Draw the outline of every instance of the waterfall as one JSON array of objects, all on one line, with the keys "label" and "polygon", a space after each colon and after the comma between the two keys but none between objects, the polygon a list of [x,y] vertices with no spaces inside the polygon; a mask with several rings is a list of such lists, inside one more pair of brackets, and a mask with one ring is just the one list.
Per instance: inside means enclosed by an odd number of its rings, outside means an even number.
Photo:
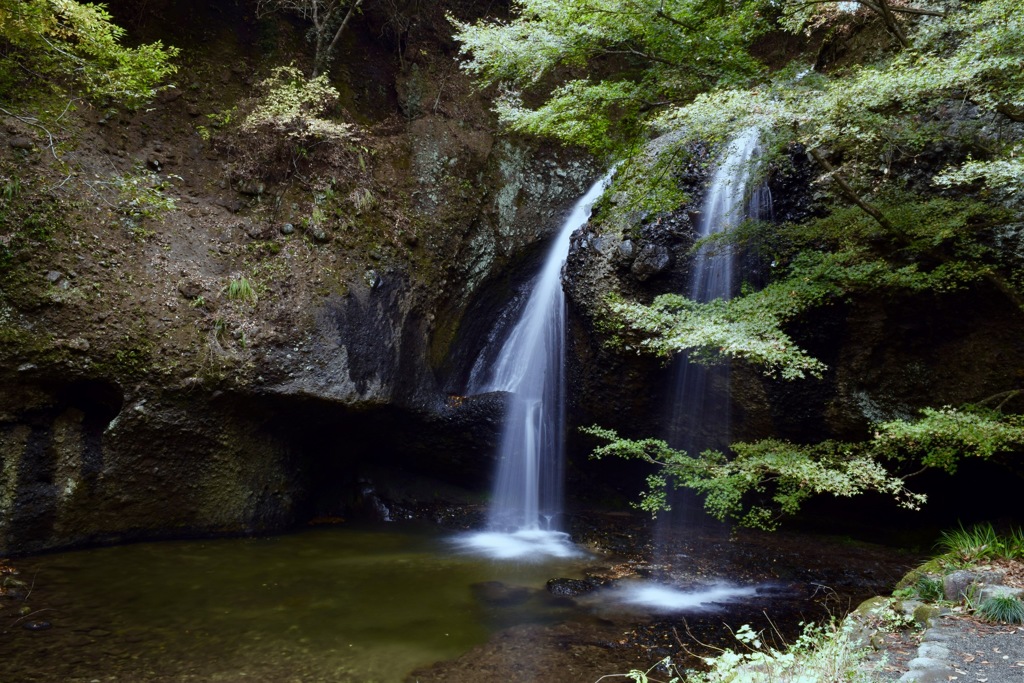
[{"label": "waterfall", "polygon": [[[684,353],[675,363],[673,369],[673,392],[666,438],[671,446],[696,456],[708,448],[723,448],[728,445],[730,433],[729,368],[727,364],[708,366],[692,363]],[[752,188],[753,169],[758,155],[758,131],[749,128],[730,141],[724,156],[714,173],[704,198],[697,238],[702,239],[735,227],[746,219],[770,215],[771,196],[764,184]],[[701,302],[730,298],[734,291],[734,251],[730,245],[708,244],[700,248],[694,258],[686,293],[689,298]],[[683,611],[693,608],[694,601],[741,598],[757,593],[753,589],[715,583],[700,592],[646,581],[630,586],[626,598],[629,602],[657,611]],[[692,529],[690,497],[683,492],[673,492],[671,515],[659,515],[656,546],[660,561],[668,561],[672,551],[670,540],[673,523],[688,522],[687,531]]]},{"label": "waterfall", "polygon": [[488,515],[488,532],[461,539],[463,544],[499,557],[515,557],[526,554],[567,554],[567,535],[556,531],[562,503],[565,414],[565,331],[566,305],[561,283],[561,272],[569,252],[571,235],[589,220],[592,207],[610,181],[610,173],[596,183],[578,201],[562,224],[538,274],[532,284],[528,300],[494,360],[488,379],[475,389],[482,391],[504,391],[510,394],[498,454],[498,469],[493,496]]},{"label": "waterfall", "polygon": [[[703,202],[697,237],[701,239],[732,229],[747,219],[761,217],[766,202],[770,203],[770,195],[763,184],[748,195],[753,168],[758,150],[758,131],[752,128],[744,131],[730,142],[725,158],[715,171]],[[707,244],[697,255],[690,281],[689,298],[704,302],[718,298],[731,299],[734,260],[731,248]]]},{"label": "waterfall", "polygon": [[[730,437],[729,369],[727,363],[710,367],[691,363],[685,356],[676,363],[674,374],[674,392],[667,438],[670,444],[695,456],[707,448],[726,448]],[[733,228],[748,218],[756,219],[770,214],[771,196],[765,184],[751,187],[758,150],[758,130],[748,128],[730,142],[723,159],[714,172],[703,202],[697,237],[703,239]],[[732,298],[735,284],[734,268],[735,255],[731,245],[711,244],[701,248],[695,256],[689,281],[687,297],[700,302]]]}]

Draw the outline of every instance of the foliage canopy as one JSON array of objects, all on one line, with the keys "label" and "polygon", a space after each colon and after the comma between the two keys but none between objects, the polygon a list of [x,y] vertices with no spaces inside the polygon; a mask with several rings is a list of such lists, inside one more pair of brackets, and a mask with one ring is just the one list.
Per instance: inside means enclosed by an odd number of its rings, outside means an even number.
[{"label": "foliage canopy", "polygon": [[[501,94],[495,107],[501,121],[515,130],[550,136],[600,152],[610,152],[637,133],[646,114],[669,103],[688,99],[712,85],[740,85],[761,74],[764,68],[744,49],[767,26],[758,11],[761,3],[744,0],[728,3],[700,0],[516,0],[517,18],[507,22],[485,20],[472,25],[452,19],[467,60],[463,67],[485,85],[499,85]],[[548,88],[539,107],[525,104],[527,97]]]},{"label": "foliage canopy", "polygon": [[689,488],[703,494],[705,509],[716,518],[755,528],[774,529],[782,517],[796,513],[809,496],[824,494],[847,498],[870,491],[888,495],[902,507],[917,510],[927,499],[907,488],[906,477],[892,471],[902,462],[908,461],[954,473],[963,458],[986,458],[1024,449],[1024,416],[1008,415],[978,407],[959,409],[924,409],[917,420],[894,420],[875,424],[873,437],[863,442],[826,441],[815,444],[799,444],[779,439],[732,443],[730,456],[711,449],[698,455],[677,450],[658,439],[623,439],[614,431],[594,426],[583,431],[606,442],[594,450],[593,457],[614,456],[645,461],[659,466],[659,472],[648,477],[648,490],[642,494],[639,508],[655,513],[668,507],[666,485]]},{"label": "foliage canopy", "polygon": [[171,60],[179,54],[176,48],[164,46],[160,41],[132,48],[123,46],[124,30],[112,22],[112,18],[102,5],[64,0],[0,0],[0,90],[9,96],[17,91],[17,85],[28,80],[37,81],[41,74],[55,87],[81,89],[83,95],[93,98],[108,98],[131,107],[137,107],[152,98],[158,86],[177,70]]}]

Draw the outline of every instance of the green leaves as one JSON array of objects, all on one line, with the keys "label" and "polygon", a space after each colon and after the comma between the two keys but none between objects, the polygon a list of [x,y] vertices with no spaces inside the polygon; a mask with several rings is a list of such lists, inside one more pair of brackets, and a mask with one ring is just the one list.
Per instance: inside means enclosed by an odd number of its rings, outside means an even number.
[{"label": "green leaves", "polygon": [[595,152],[609,153],[616,147],[612,129],[614,124],[608,114],[620,109],[624,111],[618,118],[617,125],[624,128],[628,125],[625,120],[631,116],[627,111],[642,93],[639,85],[626,81],[603,81],[595,83],[584,80],[574,80],[557,87],[541,106],[535,109],[525,106],[519,93],[515,91],[506,91],[496,100],[495,109],[500,121],[512,130],[558,139],[569,144],[579,144]]},{"label": "green leaves", "polygon": [[[751,307],[721,300],[701,304],[677,295],[662,295],[650,306],[629,302],[610,302],[609,306],[611,313],[622,318],[626,324],[633,341],[626,341],[626,346],[668,357],[680,351],[689,351],[691,361],[707,363],[726,358],[743,359],[760,366],[769,374],[778,374],[787,379],[802,378],[808,374],[818,376],[825,366],[805,353],[781,328],[780,311],[763,308],[747,313]],[[751,302],[751,296],[736,301]]]},{"label": "green leaves", "polygon": [[155,96],[157,87],[177,69],[171,62],[178,54],[177,48],[166,47],[159,41],[130,49],[120,44],[125,30],[112,23],[111,15],[100,5],[78,3],[72,0],[0,0],[0,38],[14,49],[0,58],[0,73],[11,79],[15,64],[23,64],[48,77],[62,80],[65,86],[83,87],[86,95],[95,98],[110,98],[134,109]]},{"label": "green leaves", "polygon": [[[482,86],[500,85],[505,93],[496,107],[503,122],[514,129],[553,137],[603,153],[632,144],[641,130],[634,123],[668,104],[681,102],[714,85],[744,83],[761,72],[761,66],[746,52],[746,46],[766,26],[756,11],[760,2],[741,1],[727,5],[704,0],[519,0],[515,19],[508,22],[482,21],[472,25],[451,19],[464,56],[463,69],[474,76]],[[523,105],[525,91],[543,91],[540,105]]]},{"label": "green leaves", "polygon": [[889,458],[919,462],[926,467],[942,469],[951,474],[955,473],[961,458],[968,457],[989,458],[997,454],[1024,449],[1024,416],[1010,415],[977,409],[962,410],[946,407],[938,409],[927,408],[922,411],[922,418],[912,423],[900,420],[878,424],[872,443],[875,451]]},{"label": "green leaves", "polygon": [[830,441],[810,446],[775,440],[733,444],[731,457],[717,451],[706,451],[695,457],[671,448],[663,441],[650,439],[638,440],[622,439],[613,431],[591,426],[581,430],[608,442],[593,450],[593,457],[600,458],[610,455],[646,461],[660,466],[660,472],[648,478],[648,487],[637,507],[654,513],[667,509],[666,482],[677,488],[689,488],[703,495],[705,511],[721,520],[730,520],[744,526],[769,530],[776,528],[783,516],[795,514],[806,500],[814,495],[829,494],[839,497],[850,497],[873,491],[888,495],[903,507],[916,509],[925,501],[924,497],[907,490],[902,479],[886,470],[871,454],[854,445]]},{"label": "green leaves", "polygon": [[326,74],[308,80],[295,66],[282,66],[274,69],[269,77],[259,84],[264,93],[242,124],[242,129],[249,133],[266,130],[300,141],[307,139],[323,139],[339,141],[351,138],[354,134],[353,126],[320,118],[338,101],[338,91],[330,85]]},{"label": "green leaves", "polygon": [[[1016,0],[987,0],[951,7],[946,18],[921,21],[913,40],[913,48],[893,55],[878,64],[861,65],[828,77],[809,71],[782,70],[770,81],[750,88],[712,90],[662,114],[655,124],[660,128],[682,129],[694,139],[721,137],[753,125],[773,135],[775,146],[795,144],[843,153],[839,168],[850,174],[853,184],[869,192],[881,185],[892,185],[888,164],[880,167],[877,161],[908,156],[933,145],[955,140],[971,145],[977,130],[972,121],[987,113],[1024,114],[1024,71],[1019,67],[1024,48],[1024,19]],[[1009,175],[1001,164],[988,173],[985,167],[972,165],[967,172],[971,179],[1006,181]],[[999,149],[987,144],[988,153],[1004,160],[1015,158],[1013,148]],[[947,123],[954,116],[962,120],[955,128]],[[935,114],[940,122],[928,120]]]},{"label": "green leaves", "polygon": [[948,187],[982,182],[990,188],[1024,194],[1024,149],[1019,145],[1010,152],[1011,157],[986,161],[968,161],[959,166],[951,166],[935,177],[934,182],[937,186]]},{"label": "green leaves", "polygon": [[1012,220],[1012,214],[978,201],[926,198],[896,192],[879,205],[889,219],[888,231],[857,207],[844,207],[826,216],[799,224],[776,225],[748,222],[720,241],[736,245],[753,244],[774,266],[772,283],[732,299],[699,303],[674,294],[660,295],[649,305],[613,298],[606,300],[607,317],[619,320],[614,341],[623,348],[667,357],[689,351],[691,361],[710,364],[727,360],[742,360],[758,367],[767,375],[792,380],[821,375],[826,366],[806,353],[786,331],[788,325],[810,310],[870,293],[887,294],[958,291],[992,274],[1000,265],[1000,253],[976,239],[980,225],[997,225]]},{"label": "green leaves", "polygon": [[695,456],[670,448],[666,442],[655,439],[621,439],[615,431],[593,426],[581,430],[605,442],[591,453],[597,459],[609,456],[640,460],[660,466],[659,472],[648,478],[648,488],[636,506],[653,513],[668,509],[666,486],[691,489],[703,495],[706,512],[721,520],[731,520],[743,526],[770,530],[776,528],[783,517],[796,514],[807,499],[826,494],[841,497],[854,497],[870,491],[887,495],[900,507],[917,510],[927,498],[906,488],[905,477],[894,469],[907,462],[916,467],[941,469],[953,475],[963,458],[987,458],[1024,449],[1024,417],[976,407],[958,408],[924,409],[917,420],[895,420],[876,425],[871,440],[855,443],[828,440],[817,444],[799,444],[777,439],[733,443],[729,455],[710,450]]}]

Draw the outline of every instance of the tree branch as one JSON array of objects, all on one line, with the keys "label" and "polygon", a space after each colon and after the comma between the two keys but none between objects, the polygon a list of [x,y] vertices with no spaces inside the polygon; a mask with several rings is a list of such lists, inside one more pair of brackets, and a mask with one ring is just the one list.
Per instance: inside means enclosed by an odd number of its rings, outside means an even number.
[{"label": "tree branch", "polygon": [[993,402],[998,399],[1002,399],[995,409],[999,412],[1006,403],[1022,393],[1022,390],[1017,389],[1015,390],[1009,390],[997,393],[980,400],[975,403],[980,406]]},{"label": "tree branch", "polygon": [[946,17],[947,13],[943,11],[923,9],[908,7],[902,7],[890,6],[890,11],[897,13],[920,15],[942,17]]},{"label": "tree branch", "polygon": [[681,65],[677,62],[631,48],[619,50],[603,50],[603,54],[626,54],[638,56],[653,62],[665,64],[674,67],[680,67]]},{"label": "tree branch", "polygon": [[894,235],[898,233],[879,209],[865,200],[854,190],[833,165],[829,162],[818,148],[811,148],[808,153],[829,175],[832,180],[840,189],[842,194],[873,218],[889,233]]},{"label": "tree branch", "polygon": [[996,111],[1016,122],[1024,122],[1024,107],[1014,106],[1006,104],[1002,104],[995,107]]},{"label": "tree branch", "polygon": [[696,28],[685,23],[666,13],[663,9],[660,9],[655,12],[655,16],[665,20],[672,24],[691,32],[696,30]]},{"label": "tree branch", "polygon": [[[909,41],[893,15],[887,0],[877,0],[877,7],[876,11],[880,14],[887,28],[896,38],[903,48],[909,47]],[[857,0],[870,7],[872,6],[865,0]]]},{"label": "tree branch", "polygon": [[[351,18],[355,12],[361,5],[364,0],[355,0],[350,6],[341,24],[335,33],[333,38],[323,54],[323,60],[326,65],[330,55],[333,51],[340,37],[347,26]],[[318,76],[320,64],[314,64],[313,77]]]},{"label": "tree branch", "polygon": [[[910,7],[903,7],[889,6],[890,11],[896,13],[945,17],[948,13],[943,11],[937,10],[922,9]],[[806,0],[796,5],[796,7],[805,7],[811,5],[832,4],[836,4],[837,0]],[[881,13],[881,9],[869,0],[853,0],[876,13]],[[791,14],[791,11],[786,11],[785,14]]]}]

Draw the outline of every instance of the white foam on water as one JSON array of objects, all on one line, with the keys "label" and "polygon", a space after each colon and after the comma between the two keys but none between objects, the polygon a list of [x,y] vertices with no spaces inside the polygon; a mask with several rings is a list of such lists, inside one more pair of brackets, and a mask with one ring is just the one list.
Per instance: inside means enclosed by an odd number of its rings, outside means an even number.
[{"label": "white foam on water", "polygon": [[706,611],[716,609],[719,605],[755,596],[759,589],[755,586],[736,586],[725,583],[719,583],[693,590],[685,590],[662,584],[643,582],[632,582],[623,585],[612,592],[618,600],[625,604],[662,612],[695,611]]},{"label": "white foam on water", "polygon": [[510,560],[530,562],[540,562],[548,559],[582,557],[586,553],[570,542],[568,533],[536,529],[522,529],[512,532],[485,531],[465,534],[453,538],[452,542],[460,550],[469,554],[478,555],[498,560]]}]

